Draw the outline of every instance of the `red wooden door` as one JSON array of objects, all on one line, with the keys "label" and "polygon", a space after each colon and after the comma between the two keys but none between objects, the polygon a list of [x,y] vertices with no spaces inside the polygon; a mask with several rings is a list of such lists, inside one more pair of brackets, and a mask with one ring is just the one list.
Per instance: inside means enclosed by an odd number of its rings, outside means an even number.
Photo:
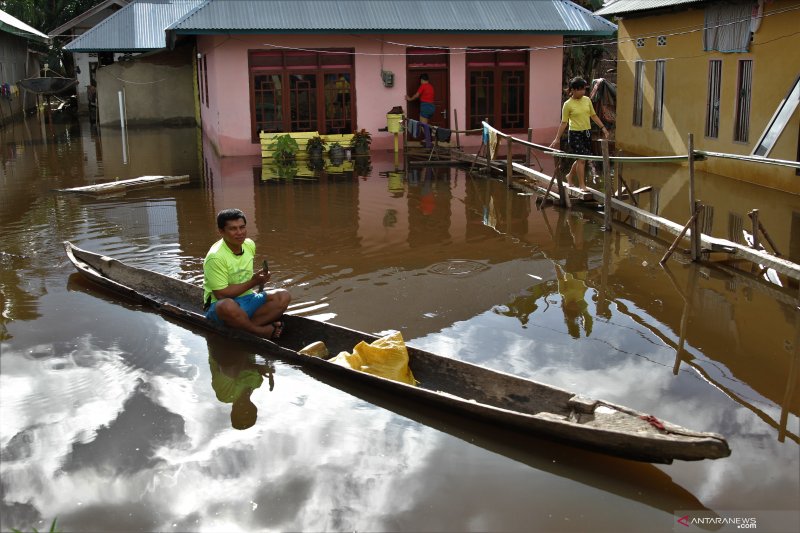
[{"label": "red wooden door", "polygon": [[[449,80],[449,74],[446,69],[430,70],[423,71],[415,69],[408,72],[407,81],[407,93],[410,97],[415,94],[419,87],[419,75],[424,72],[428,74],[430,82],[434,89],[434,97],[435,113],[428,123],[441,127],[449,128],[450,123],[448,110],[449,102],[449,88],[448,84]],[[408,103],[407,117],[418,120],[420,104],[418,99]]]}]

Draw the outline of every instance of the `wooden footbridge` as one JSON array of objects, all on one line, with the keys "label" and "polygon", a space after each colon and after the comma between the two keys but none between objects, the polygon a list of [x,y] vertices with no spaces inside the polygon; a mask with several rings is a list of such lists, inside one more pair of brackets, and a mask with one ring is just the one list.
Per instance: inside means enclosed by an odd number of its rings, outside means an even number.
[{"label": "wooden footbridge", "polygon": [[[688,135],[688,153],[684,155],[645,157],[621,156],[609,156],[608,140],[601,140],[602,156],[579,156],[531,142],[530,129],[527,140],[514,137],[499,130],[484,121],[482,130],[453,131],[456,135],[456,147],[442,147],[435,144],[428,149],[408,148],[404,141],[404,147],[415,160],[409,159],[409,165],[452,164],[463,164],[504,175],[507,187],[540,195],[536,202],[550,201],[568,207],[575,203],[598,203],[609,207],[604,210],[604,228],[609,232],[616,212],[629,220],[640,221],[676,237],[662,259],[662,264],[666,262],[682,240],[688,239],[691,259],[698,262],[712,252],[728,254],[735,259],[745,259],[761,267],[762,271],[772,269],[794,280],[800,280],[800,265],[788,260],[779,252],[764,226],[758,219],[758,210],[753,210],[748,214],[752,222],[752,245],[750,246],[702,233],[705,206],[695,198],[695,161],[716,157],[796,168],[800,168],[799,162],[694,150],[693,134]],[[672,221],[639,207],[637,197],[642,193],[650,190],[650,186],[632,190],[619,173],[619,165],[642,163],[688,163],[689,177],[689,204],[691,216],[685,224]],[[586,191],[565,184],[557,171],[554,176],[547,175],[539,163],[539,170],[533,168],[532,161],[538,162],[535,150],[557,158],[576,159],[602,162],[603,174],[603,191],[588,187]],[[489,132],[498,145],[506,143],[505,161],[493,159],[494,150],[489,150],[482,141],[477,154],[466,153],[461,148],[458,133]],[[523,162],[513,160],[516,145],[527,154]],[[772,254],[761,244],[762,238],[772,247]]]}]

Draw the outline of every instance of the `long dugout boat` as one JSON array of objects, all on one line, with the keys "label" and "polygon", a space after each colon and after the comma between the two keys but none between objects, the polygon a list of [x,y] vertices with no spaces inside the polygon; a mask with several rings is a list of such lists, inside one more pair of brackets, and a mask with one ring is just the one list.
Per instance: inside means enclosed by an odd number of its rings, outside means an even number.
[{"label": "long dugout boat", "polygon": [[331,373],[361,386],[393,395],[426,409],[434,408],[521,432],[528,433],[599,452],[634,460],[668,464],[675,460],[700,460],[728,457],[731,452],[726,440],[720,434],[693,431],[642,412],[601,400],[588,398],[560,388],[475,365],[408,346],[409,366],[419,384],[414,386],[344,367],[321,358],[302,354],[298,351],[317,341],[323,341],[332,354],[352,350],[360,341],[373,342],[379,338],[371,334],[299,316],[284,315],[285,327],[280,339],[269,340],[244,332],[216,325],[205,319],[202,309],[202,287],[144,269],[131,266],[112,258],[84,250],[65,241],[66,255],[85,278],[118,294],[148,305],[165,315],[223,335],[245,341],[275,357]]}]

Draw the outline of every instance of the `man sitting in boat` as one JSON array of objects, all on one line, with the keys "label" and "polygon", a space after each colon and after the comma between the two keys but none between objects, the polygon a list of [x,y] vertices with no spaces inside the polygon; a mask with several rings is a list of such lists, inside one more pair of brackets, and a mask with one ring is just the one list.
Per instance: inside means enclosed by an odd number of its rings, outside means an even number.
[{"label": "man sitting in boat", "polygon": [[278,339],[283,328],[283,322],[279,320],[291,301],[291,295],[284,289],[261,290],[257,293],[253,291],[254,287],[262,287],[271,279],[271,273],[265,268],[254,273],[253,263],[256,250],[255,242],[247,237],[246,218],[243,212],[237,209],[226,209],[217,214],[217,224],[221,239],[212,245],[204,260],[204,299],[207,319],[229,327],[242,330],[270,339]]}]

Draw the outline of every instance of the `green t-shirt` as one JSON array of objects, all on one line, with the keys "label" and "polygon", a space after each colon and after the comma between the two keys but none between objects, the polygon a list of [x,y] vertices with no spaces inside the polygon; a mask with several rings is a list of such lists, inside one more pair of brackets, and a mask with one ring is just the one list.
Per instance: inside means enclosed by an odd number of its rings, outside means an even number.
[{"label": "green t-shirt", "polygon": [[562,122],[568,122],[569,131],[584,131],[590,129],[590,117],[596,114],[591,99],[584,95],[581,99],[577,99],[570,97],[564,104],[562,108]]},{"label": "green t-shirt", "polygon": [[212,356],[209,356],[209,361],[212,379],[212,387],[219,401],[225,403],[232,403],[236,401],[246,389],[254,390],[260,387],[263,382],[263,378],[255,369],[245,369],[240,372],[237,377],[233,378],[223,373],[219,364]]},{"label": "green t-shirt", "polygon": [[[235,255],[229,248],[223,239],[213,244],[205,258],[203,267],[204,273],[204,302],[208,301],[210,295],[212,303],[218,300],[211,291],[223,289],[230,285],[247,282],[253,277],[253,264],[256,248],[253,240],[247,238],[242,245],[243,255]],[[253,290],[248,290],[237,296],[251,294]]]}]

